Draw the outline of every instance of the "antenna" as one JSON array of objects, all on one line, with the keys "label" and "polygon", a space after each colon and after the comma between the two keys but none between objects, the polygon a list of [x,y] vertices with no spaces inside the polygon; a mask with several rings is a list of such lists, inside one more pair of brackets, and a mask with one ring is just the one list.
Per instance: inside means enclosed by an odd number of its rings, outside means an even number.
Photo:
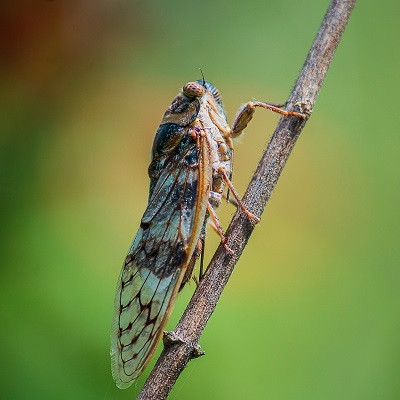
[{"label": "antenna", "polygon": [[201,68],[198,69],[200,70],[203,80],[203,81],[202,85],[205,86],[205,80],[203,72]]}]

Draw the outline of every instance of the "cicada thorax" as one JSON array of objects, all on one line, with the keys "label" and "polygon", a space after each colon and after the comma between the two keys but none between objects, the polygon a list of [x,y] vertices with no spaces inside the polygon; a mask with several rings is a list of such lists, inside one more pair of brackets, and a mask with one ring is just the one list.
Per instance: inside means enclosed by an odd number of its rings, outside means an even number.
[{"label": "cicada thorax", "polygon": [[[158,178],[159,172],[165,164],[171,162],[171,153],[175,158],[180,154],[188,143],[196,140],[199,136],[204,137],[209,156],[201,161],[211,166],[207,169],[211,175],[206,178],[210,183],[207,195],[201,198],[208,198],[209,203],[216,209],[220,204],[225,187],[224,181],[219,171],[222,166],[229,176],[232,177],[233,147],[230,135],[231,131],[227,121],[219,91],[208,81],[198,81],[205,89],[204,94],[200,99],[196,97],[190,98],[181,93],[175,98],[165,113],[155,138],[152,151],[152,161],[149,167],[149,174],[152,181],[150,188],[150,198],[155,182]],[[196,247],[183,282],[183,285],[190,277],[194,262],[199,256],[201,252],[201,243],[197,243]],[[186,156],[187,163],[194,168],[198,165],[199,148]],[[203,229],[200,239],[204,239],[206,229]],[[206,226],[208,214],[202,225]]]}]

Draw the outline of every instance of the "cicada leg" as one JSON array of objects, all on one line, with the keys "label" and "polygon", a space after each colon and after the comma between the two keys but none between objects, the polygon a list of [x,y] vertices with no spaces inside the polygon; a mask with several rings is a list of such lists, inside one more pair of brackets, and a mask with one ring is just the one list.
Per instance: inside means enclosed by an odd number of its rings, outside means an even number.
[{"label": "cicada leg", "polygon": [[204,275],[204,269],[203,271],[204,261],[205,243],[205,238],[201,238],[203,239],[200,239],[202,244],[200,258],[199,275],[198,279],[196,276],[194,276],[192,278],[195,283],[197,288],[199,286],[200,282]]},{"label": "cicada leg", "polygon": [[247,210],[247,209],[241,200],[228,175],[226,171],[225,167],[221,166],[218,171],[222,177],[222,178],[229,189],[232,193],[239,206],[242,210],[249,218],[253,219],[256,223],[260,222],[260,218],[254,215],[254,214]]},{"label": "cicada leg", "polygon": [[255,101],[256,102],[249,102],[240,108],[236,116],[231,129],[231,137],[234,138],[240,135],[247,126],[251,119],[252,119],[256,109],[256,107],[261,107],[272,111],[288,117],[292,116],[297,117],[304,119],[306,118],[306,115],[293,111],[287,111],[280,108],[281,105],[275,105],[267,103]]},{"label": "cicada leg", "polygon": [[[191,259],[188,265],[183,278],[179,291],[181,291],[185,285],[190,279],[197,259],[201,256],[201,264],[203,261],[204,239],[202,236],[201,238],[199,238]],[[196,283],[197,286],[198,282],[194,279]],[[201,275],[200,278],[201,280]]]},{"label": "cicada leg", "polygon": [[217,215],[214,209],[210,203],[208,201],[207,205],[207,209],[209,213],[212,220],[212,223],[210,223],[211,227],[215,230],[220,237],[221,241],[225,248],[229,253],[234,254],[233,250],[229,248],[229,247],[226,243],[227,241],[221,226]]},{"label": "cicada leg", "polygon": [[223,197],[227,202],[231,204],[237,208],[239,205],[237,201],[233,198],[232,199],[229,195],[229,191],[227,194],[223,193],[222,195],[222,199]]}]

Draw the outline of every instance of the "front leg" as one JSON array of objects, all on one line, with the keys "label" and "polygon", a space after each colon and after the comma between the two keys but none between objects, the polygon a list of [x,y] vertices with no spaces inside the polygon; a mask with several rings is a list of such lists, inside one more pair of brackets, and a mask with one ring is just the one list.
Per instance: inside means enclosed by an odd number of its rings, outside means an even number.
[{"label": "front leg", "polygon": [[249,102],[240,108],[236,116],[231,129],[231,137],[234,138],[240,135],[247,126],[250,121],[253,117],[256,107],[261,107],[275,112],[285,116],[292,116],[299,117],[305,119],[306,117],[305,115],[294,111],[287,111],[280,108],[281,105],[275,105],[262,102]]}]

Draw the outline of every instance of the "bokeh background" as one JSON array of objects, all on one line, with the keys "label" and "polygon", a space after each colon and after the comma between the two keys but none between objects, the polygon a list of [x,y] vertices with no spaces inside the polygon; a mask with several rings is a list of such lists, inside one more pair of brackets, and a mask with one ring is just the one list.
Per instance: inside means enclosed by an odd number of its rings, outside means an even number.
[{"label": "bokeh background", "polygon": [[[252,99],[281,102],[287,98],[328,5],[328,0],[287,1],[208,1],[42,0],[26,2],[2,2],[0,15],[1,85],[0,140],[1,160],[0,287],[1,327],[0,399],[134,399],[151,368],[129,390],[118,390],[112,381],[109,364],[109,335],[115,285],[124,256],[146,205],[148,189],[147,167],[153,136],[164,111],[183,83],[200,77],[198,67],[221,91],[230,122],[240,104]],[[172,399],[400,399],[399,180],[399,3],[395,1],[359,1],[334,59],[312,116],[295,148],[269,204],[246,249],[200,342],[207,355],[190,363],[170,395]],[[236,143],[234,183],[242,194],[279,117],[259,109],[245,136]],[[195,288],[193,283],[182,292],[168,326],[172,330]],[[208,260],[219,241],[215,234],[209,231],[207,246]],[[234,210],[226,204],[219,211],[225,227]]]}]

